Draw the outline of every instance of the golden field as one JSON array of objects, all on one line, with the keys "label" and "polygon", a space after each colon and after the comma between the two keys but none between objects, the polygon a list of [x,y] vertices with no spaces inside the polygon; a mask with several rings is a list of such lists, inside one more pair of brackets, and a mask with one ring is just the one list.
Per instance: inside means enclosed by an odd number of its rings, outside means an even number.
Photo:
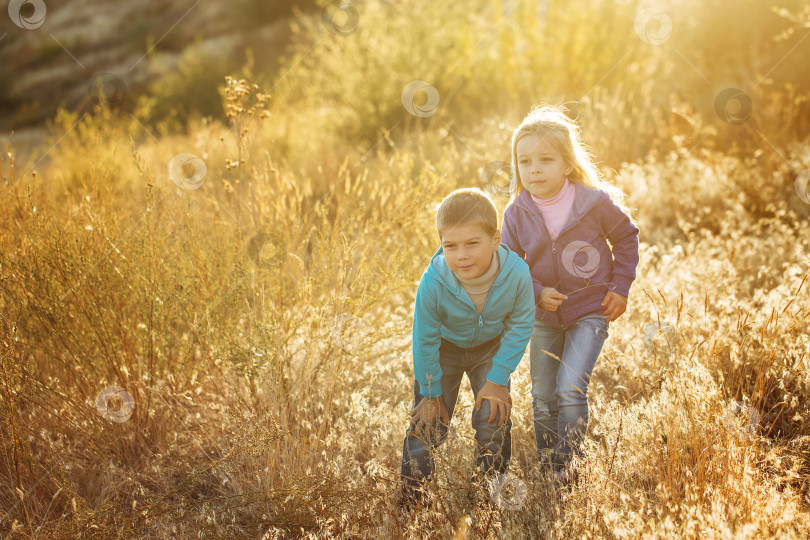
[{"label": "golden field", "polygon": [[[210,79],[211,60],[189,52],[175,74],[163,77],[123,107],[104,99],[88,110],[61,109],[48,124],[50,139],[38,153],[19,159],[12,137],[0,163],[0,339],[0,529],[7,538],[675,538],[804,538],[810,528],[810,215],[810,103],[810,10],[797,0],[634,3],[619,0],[411,2],[407,5],[370,0],[300,12],[289,20],[291,41],[276,70],[264,71],[254,61],[228,67],[228,78],[217,78],[218,107],[182,108],[183,98]],[[504,172],[486,177],[492,163],[510,160],[510,134],[533,104],[567,104],[609,178],[624,190],[640,230],[641,260],[626,314],[615,322],[590,384],[591,421],[580,483],[562,491],[536,466],[527,357],[513,376],[514,417],[512,473],[528,490],[512,504],[470,505],[468,472],[472,461],[471,393],[464,387],[427,505],[408,515],[396,507],[401,445],[411,405],[410,327],[416,284],[438,243],[432,211],[444,194],[461,185],[487,188],[503,210],[509,201]],[[412,81],[425,81],[434,93],[402,93]]]}]

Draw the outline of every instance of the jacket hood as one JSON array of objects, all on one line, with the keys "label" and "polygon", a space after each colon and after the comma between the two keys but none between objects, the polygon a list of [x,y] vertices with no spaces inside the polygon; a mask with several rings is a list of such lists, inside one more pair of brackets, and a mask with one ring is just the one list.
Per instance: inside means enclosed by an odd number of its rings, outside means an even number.
[{"label": "jacket hood", "polygon": [[[431,275],[456,295],[460,294],[462,286],[449,267],[443,253],[443,248],[440,247],[431,260],[427,273]],[[500,265],[500,269],[493,286],[500,284],[507,278],[518,262],[524,262],[506,245],[501,243],[497,251]]]},{"label": "jacket hood", "polygon": [[[575,218],[579,219],[596,206],[610,199],[608,194],[598,189],[586,186],[577,182],[572,182],[576,189],[572,215],[569,219]],[[539,211],[533,201],[529,192],[524,189],[513,202],[516,207],[532,214],[539,214]]]}]

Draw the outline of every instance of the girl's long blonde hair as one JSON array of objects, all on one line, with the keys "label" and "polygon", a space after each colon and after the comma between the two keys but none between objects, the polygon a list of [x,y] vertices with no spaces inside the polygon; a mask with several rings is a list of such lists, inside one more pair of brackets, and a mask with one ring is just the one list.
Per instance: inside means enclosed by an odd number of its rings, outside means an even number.
[{"label": "girl's long blonde hair", "polygon": [[565,114],[566,109],[562,106],[542,105],[533,109],[523,120],[513,134],[511,146],[513,174],[511,181],[511,192],[513,201],[524,190],[519,171],[516,148],[518,142],[525,136],[536,135],[542,139],[547,139],[555,149],[559,151],[567,165],[574,169],[568,176],[569,181],[575,182],[606,192],[617,205],[629,215],[630,213],[625,204],[625,195],[620,188],[608,182],[597,166],[591,153],[581,140],[579,126]]}]

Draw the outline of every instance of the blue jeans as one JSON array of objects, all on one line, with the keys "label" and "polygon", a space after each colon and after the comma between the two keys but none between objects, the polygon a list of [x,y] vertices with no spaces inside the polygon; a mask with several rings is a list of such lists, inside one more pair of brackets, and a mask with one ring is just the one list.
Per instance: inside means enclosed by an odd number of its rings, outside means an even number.
[{"label": "blue jeans", "polygon": [[[605,340],[608,336],[608,324],[606,316],[595,314],[583,317],[568,327],[556,327],[535,319],[530,348],[530,371],[532,382],[533,416],[538,459],[543,462],[545,454],[555,449],[554,464],[555,468],[565,467],[571,460],[572,454],[581,455],[580,446],[589,421],[587,393],[590,377]],[[547,351],[560,359],[542,352]]]},{"label": "blue jeans", "polygon": [[[492,366],[492,358],[500,346],[500,337],[470,349],[461,348],[446,340],[442,340],[439,360],[442,371],[440,383],[442,390],[441,398],[451,418],[455,407],[463,375],[467,374],[475,397],[486,382],[486,378]],[[511,458],[511,418],[499,428],[497,415],[494,422],[489,423],[490,401],[484,399],[480,411],[472,410],[472,426],[475,430],[477,478],[505,472]],[[404,440],[401,468],[401,480],[410,494],[430,477],[434,469],[434,449],[446,439],[448,427],[438,422],[431,436],[415,434],[414,428],[409,427]],[[422,400],[419,382],[414,380],[414,407]]]}]

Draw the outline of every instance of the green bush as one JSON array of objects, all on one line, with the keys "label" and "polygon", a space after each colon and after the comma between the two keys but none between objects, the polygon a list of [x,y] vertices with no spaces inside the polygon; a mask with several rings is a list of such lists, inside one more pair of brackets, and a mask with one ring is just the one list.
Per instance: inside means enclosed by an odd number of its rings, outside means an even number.
[{"label": "green bush", "polygon": [[235,23],[249,28],[257,27],[292,16],[296,11],[306,11],[313,10],[316,6],[315,0],[275,0],[271,2],[264,0],[236,0],[232,5],[231,13]]},{"label": "green bush", "polygon": [[162,124],[169,131],[181,130],[194,116],[211,116],[217,118],[225,118],[219,88],[223,83],[224,77],[230,72],[232,63],[226,58],[204,49],[198,45],[193,45],[186,48],[176,65],[157,68],[154,82],[150,84],[147,90],[137,101],[136,116],[151,125]]},{"label": "green bush", "polygon": [[[385,130],[403,127],[451,124],[468,126],[496,113],[512,122],[540,102],[571,103],[584,120],[598,116],[599,122],[583,122],[588,136],[611,167],[642,158],[652,150],[667,151],[701,142],[722,150],[732,147],[757,148],[767,144],[749,129],[724,122],[716,113],[715,98],[726,88],[740,88],[755,104],[747,127],[760,129],[776,145],[795,139],[806,121],[795,122],[795,117],[809,118],[807,100],[810,95],[810,76],[800,66],[810,42],[801,42],[803,19],[792,13],[802,6],[797,0],[785,0],[782,12],[763,2],[747,2],[743,9],[732,1],[692,2],[665,9],[672,26],[671,36],[659,45],[645,43],[636,33],[637,4],[619,0],[583,0],[572,2],[501,2],[478,0],[462,4],[418,0],[406,6],[371,0],[355,6],[360,18],[355,32],[337,36],[319,17],[303,17],[296,23],[297,45],[278,77],[274,90],[278,107],[299,109],[297,126],[316,128],[318,135],[374,143]],[[402,89],[413,80],[422,80],[436,87],[440,98],[435,114],[427,119],[408,115],[401,102]]]}]

